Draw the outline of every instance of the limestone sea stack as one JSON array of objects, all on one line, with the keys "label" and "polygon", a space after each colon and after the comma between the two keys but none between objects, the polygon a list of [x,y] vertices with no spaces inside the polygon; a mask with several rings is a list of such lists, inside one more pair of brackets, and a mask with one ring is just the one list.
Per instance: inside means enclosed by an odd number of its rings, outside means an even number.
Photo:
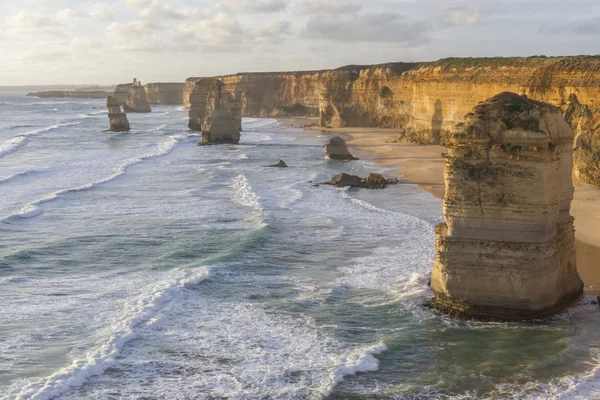
[{"label": "limestone sea stack", "polygon": [[202,127],[206,116],[208,96],[210,87],[214,80],[213,78],[197,78],[189,95],[189,119],[188,126],[190,130],[202,131]]},{"label": "limestone sea stack", "polygon": [[330,139],[325,145],[324,149],[327,156],[332,160],[358,160],[349,151],[347,146],[344,140],[340,137],[337,136]]},{"label": "limestone sea stack", "polygon": [[124,132],[130,130],[130,124],[128,120],[126,115],[121,110],[120,104],[118,100],[111,96],[107,96],[106,99],[106,103],[108,110],[108,114],[110,125],[109,131],[118,132]]},{"label": "limestone sea stack", "polygon": [[583,285],[576,268],[573,219],[569,213],[574,191],[571,172],[573,161],[573,133],[558,108],[511,93],[504,92],[476,106],[449,137],[449,151],[446,155],[444,213],[446,223],[436,226],[436,256],[431,279],[431,287],[436,296],[428,303],[434,308],[460,317],[506,320],[530,319],[548,316],[581,295]]},{"label": "limestone sea stack", "polygon": [[202,129],[202,145],[213,144],[223,144],[228,143],[237,144],[240,140],[240,127],[235,122],[234,117],[230,110],[225,103],[223,96],[223,83],[216,79],[211,85],[209,89],[209,95],[207,105],[207,114]]},{"label": "limestone sea stack", "polygon": [[146,113],[151,112],[151,108],[147,98],[146,90],[145,89],[141,82],[134,78],[133,84],[132,84],[127,97],[124,107],[124,111],[128,113]]}]

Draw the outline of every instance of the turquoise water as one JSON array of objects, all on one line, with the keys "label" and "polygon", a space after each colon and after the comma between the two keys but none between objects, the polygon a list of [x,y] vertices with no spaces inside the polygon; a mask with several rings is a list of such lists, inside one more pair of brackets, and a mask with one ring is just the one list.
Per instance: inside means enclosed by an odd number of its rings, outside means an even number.
[{"label": "turquoise water", "polygon": [[[324,160],[322,147],[328,136],[280,126],[274,119],[246,119],[240,145],[198,147],[199,136],[188,131],[185,109],[157,105],[151,114],[129,115],[134,131],[121,134],[102,132],[109,125],[103,101],[38,99],[0,93],[0,399],[336,399],[599,398],[598,361],[600,313],[587,297],[552,320],[531,324],[503,324],[457,321],[440,315],[422,306],[431,295],[427,283],[434,255],[433,226],[441,220],[441,201],[411,185],[396,185],[381,191],[351,190],[312,186],[342,171],[364,175],[372,171],[394,174],[366,160],[348,163]],[[281,159],[287,162],[289,169],[263,168]]]}]

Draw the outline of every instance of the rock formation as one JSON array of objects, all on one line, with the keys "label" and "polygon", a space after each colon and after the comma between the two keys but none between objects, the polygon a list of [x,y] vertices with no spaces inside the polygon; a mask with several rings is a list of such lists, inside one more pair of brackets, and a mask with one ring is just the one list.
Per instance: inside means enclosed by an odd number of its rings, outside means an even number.
[{"label": "rock formation", "polygon": [[340,137],[337,136],[332,138],[325,144],[324,149],[325,152],[328,157],[333,160],[358,160],[349,151],[347,146],[344,140]]},{"label": "rock formation", "polygon": [[124,111],[128,113],[146,113],[151,112],[151,108],[147,98],[145,89],[142,85],[141,82],[134,78],[134,80],[132,84],[126,99],[124,107]]},{"label": "rock formation", "polygon": [[223,98],[223,84],[220,80],[215,79],[209,88],[208,99],[206,109],[206,116],[202,128],[202,145],[208,144],[239,143],[241,123],[236,123],[235,117],[227,106],[226,102]]},{"label": "rock formation", "polygon": [[600,110],[592,108],[586,105],[580,104],[576,95],[572,93],[569,97],[569,102],[565,112],[565,119],[573,128],[575,135],[574,168],[573,171],[574,176],[579,182],[597,185],[600,186]]},{"label": "rock formation", "polygon": [[113,97],[118,101],[120,105],[125,105],[128,95],[132,85],[132,83],[128,83],[124,84],[120,84],[116,87],[114,92],[112,96]]},{"label": "rock formation", "polygon": [[121,107],[119,102],[112,96],[108,96],[106,99],[106,103],[108,110],[108,114],[110,125],[109,131],[118,132],[130,131],[130,124],[128,120],[126,115],[121,111]]},{"label": "rock formation", "polygon": [[279,160],[279,162],[275,164],[265,166],[268,167],[283,168],[287,168],[288,166],[283,160]]},{"label": "rock formation", "polygon": [[429,305],[441,311],[465,317],[517,320],[547,316],[581,295],[583,284],[576,270],[573,219],[570,215],[570,206],[574,191],[571,178],[573,133],[558,108],[511,93],[502,93],[473,108],[449,139],[449,151],[446,157],[444,213],[447,222],[436,227],[436,256],[430,285],[435,294]]},{"label": "rock formation", "polygon": [[174,105],[183,105],[183,93],[184,83],[149,83],[144,86],[149,104]]},{"label": "rock formation", "polygon": [[[503,91],[515,92],[566,109],[570,95],[576,93],[580,103],[592,110],[600,106],[600,56],[554,57],[541,57],[521,58],[449,58],[433,62],[415,63],[393,63],[371,66],[348,66],[332,70],[280,73],[248,73],[225,76],[219,78],[225,85],[225,90],[239,102],[242,115],[249,117],[269,117],[289,114],[289,110],[302,110],[307,115],[320,116],[320,125],[326,127],[372,127],[395,128],[399,130],[399,141],[406,142],[444,144],[455,124],[463,121],[463,116],[479,103]],[[584,169],[597,169],[599,160],[592,148],[576,154]],[[187,103],[195,78],[189,78],[184,89],[184,98]],[[588,179],[585,174],[579,174],[589,182],[594,182],[593,171]]]},{"label": "rock formation", "polygon": [[194,85],[193,90],[190,91],[188,100],[189,108],[189,119],[188,128],[194,130],[201,131],[206,117],[207,106],[209,91],[210,87],[214,80],[213,78],[199,78],[194,81]]},{"label": "rock formation", "polygon": [[[381,174],[372,173],[365,179],[355,175],[351,175],[344,173],[340,173],[334,177],[329,181],[320,183],[322,184],[340,187],[350,187],[372,189],[383,189],[389,184],[397,184],[399,183],[398,179],[385,179]],[[319,187],[319,184],[315,185]]]}]

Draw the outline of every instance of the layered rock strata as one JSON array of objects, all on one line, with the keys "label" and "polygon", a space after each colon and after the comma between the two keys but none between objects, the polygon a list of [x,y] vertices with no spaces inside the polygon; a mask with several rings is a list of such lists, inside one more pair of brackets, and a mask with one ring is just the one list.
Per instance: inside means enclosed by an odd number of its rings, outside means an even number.
[{"label": "layered rock strata", "polygon": [[193,130],[203,131],[206,126],[207,118],[215,109],[220,108],[222,114],[228,113],[232,121],[238,132],[242,130],[242,119],[241,108],[237,100],[229,93],[224,90],[224,85],[220,80],[213,78],[198,78],[194,80],[194,89],[190,92],[188,102],[189,106],[189,120],[188,127]]},{"label": "layered rock strata", "polygon": [[558,108],[511,93],[502,93],[475,107],[449,137],[449,151],[446,157],[444,213],[447,222],[436,227],[436,256],[430,285],[435,294],[429,305],[442,311],[464,317],[516,320],[545,317],[581,295],[583,284],[576,270],[573,219],[570,215],[570,206],[574,191],[571,178],[573,133]]},{"label": "layered rock strata", "polygon": [[238,125],[236,120],[236,116],[232,113],[224,96],[223,83],[215,79],[210,86],[208,92],[208,99],[206,109],[206,116],[202,128],[202,145],[212,144],[239,143],[241,137],[240,133],[241,127],[241,119]]},{"label": "layered rock strata", "polygon": [[120,105],[125,105],[130,90],[132,85],[132,83],[128,83],[124,84],[120,84],[116,87],[114,92],[112,96],[114,98],[118,101]]},{"label": "layered rock strata", "polygon": [[[381,127],[398,129],[400,141],[437,144],[445,144],[450,131],[478,103],[504,91],[526,94],[529,98],[549,103],[567,110],[570,95],[576,94],[581,105],[595,112],[600,106],[600,56],[578,56],[574,57],[477,58],[452,58],[423,63],[393,63],[371,66],[352,65],[333,70],[279,73],[246,73],[219,77],[225,84],[225,90],[239,101],[242,115],[256,117],[291,115],[315,115],[320,117],[320,125],[326,127]],[[585,182],[597,182],[594,172],[599,162],[590,139],[589,150],[585,150],[579,160],[586,165],[579,174]],[[194,78],[189,78],[184,89],[185,106],[193,85]],[[596,129],[589,138],[600,135]]]},{"label": "layered rock strata", "polygon": [[183,105],[183,93],[184,83],[178,83],[174,82],[172,83],[149,83],[144,86],[149,104],[174,105]]},{"label": "layered rock strata", "polygon": [[146,92],[144,87],[141,82],[134,78],[134,80],[132,84],[125,102],[124,111],[130,113],[146,113],[151,112],[151,108],[147,98]]},{"label": "layered rock strata", "polygon": [[124,132],[130,130],[130,124],[128,120],[126,115],[121,111],[121,107],[119,102],[113,96],[107,96],[106,99],[106,103],[108,110],[108,114],[110,125],[109,131],[118,132]]},{"label": "layered rock strata", "polygon": [[356,160],[357,158],[352,155],[348,149],[347,145],[344,140],[340,137],[336,136],[328,140],[324,147],[324,150],[327,156],[332,160]]}]

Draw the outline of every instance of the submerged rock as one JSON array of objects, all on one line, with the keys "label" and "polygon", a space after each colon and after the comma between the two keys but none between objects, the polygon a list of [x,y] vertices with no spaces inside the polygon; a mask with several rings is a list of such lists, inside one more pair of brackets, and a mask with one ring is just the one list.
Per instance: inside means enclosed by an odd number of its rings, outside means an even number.
[{"label": "submerged rock", "polygon": [[289,167],[288,166],[283,160],[279,160],[279,162],[275,164],[265,166],[268,167],[285,168]]},{"label": "submerged rock", "polygon": [[449,151],[446,157],[444,212],[446,223],[436,226],[436,256],[431,279],[431,287],[435,295],[428,305],[449,314],[470,318],[516,320],[546,317],[581,295],[583,285],[576,268],[573,217],[569,214],[574,192],[571,175],[573,159],[573,133],[558,108],[511,93],[502,93],[475,107],[450,137]]},{"label": "submerged rock", "polygon": [[146,113],[151,112],[151,108],[147,98],[146,89],[142,86],[141,82],[134,78],[134,80],[131,86],[124,105],[124,111],[128,113]]},{"label": "submerged rock", "polygon": [[325,145],[324,149],[327,156],[332,160],[357,160],[358,158],[354,157],[349,151],[347,146],[344,140],[340,137],[337,136],[330,139]]},{"label": "submerged rock", "polygon": [[107,96],[106,99],[106,103],[108,110],[108,114],[110,125],[109,131],[118,132],[124,132],[130,130],[130,124],[128,120],[126,115],[121,110],[118,100],[111,96]]}]

